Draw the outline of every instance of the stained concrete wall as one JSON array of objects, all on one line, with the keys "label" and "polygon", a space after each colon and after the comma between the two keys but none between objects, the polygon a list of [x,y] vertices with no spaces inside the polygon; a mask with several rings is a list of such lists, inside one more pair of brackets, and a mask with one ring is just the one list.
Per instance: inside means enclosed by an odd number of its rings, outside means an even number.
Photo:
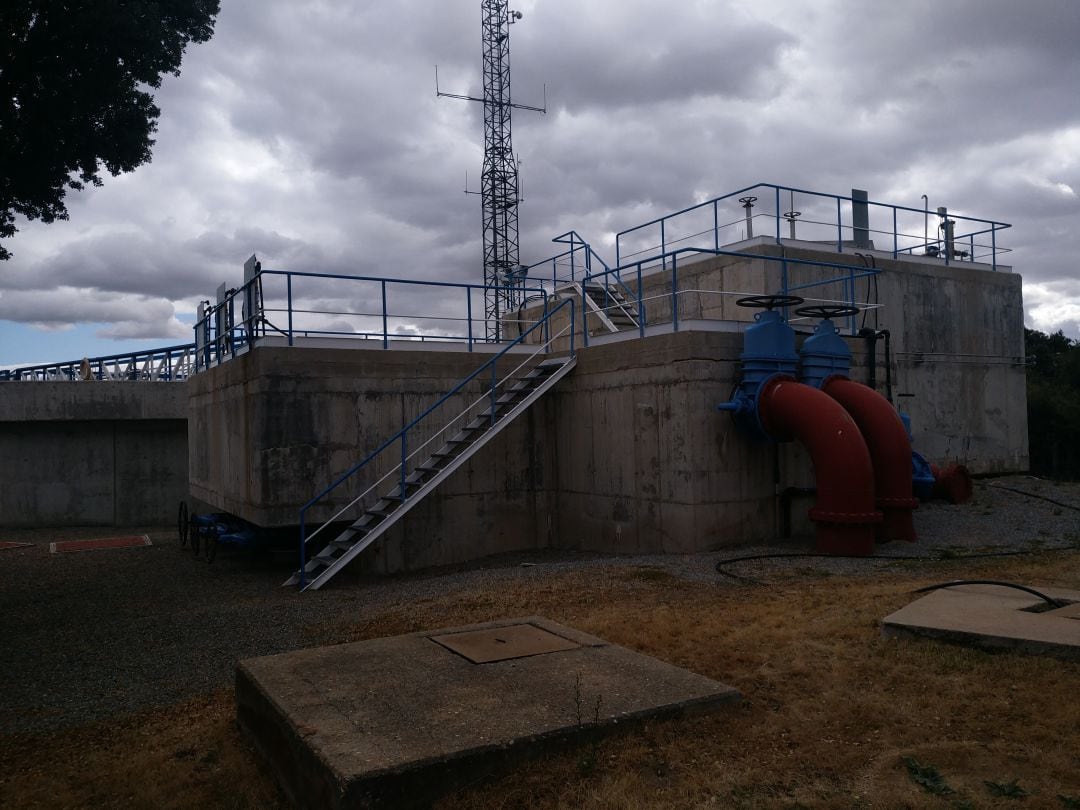
[{"label": "stained concrete wall", "polygon": [[[261,526],[296,525],[303,505],[486,361],[483,354],[367,349],[344,350],[261,348],[191,379],[190,421],[193,439],[188,452],[192,495]],[[422,502],[367,558],[367,563],[382,571],[456,562],[502,551],[546,545],[549,537],[550,441],[543,404],[502,431],[472,460],[440,487],[439,496]],[[345,486],[312,509],[307,520],[313,525],[328,518],[379,477],[371,474]],[[477,398],[482,384],[478,379],[428,420],[439,426]],[[374,467],[380,475],[401,459],[397,445]],[[426,438],[424,430],[410,440],[410,451]]]},{"label": "stained concrete wall", "polygon": [[[494,553],[551,546],[628,553],[701,551],[775,536],[780,526],[776,494],[784,485],[813,483],[809,461],[796,445],[773,446],[750,443],[715,406],[728,399],[737,378],[741,334],[689,331],[582,349],[575,370],[446,481],[436,494],[418,505],[358,562],[372,571],[389,572],[463,561]],[[261,525],[294,525],[303,502],[482,363],[483,357],[446,353],[262,348],[192,380],[191,419],[192,433],[209,439],[191,444],[192,494]]]},{"label": "stained concrete wall", "polygon": [[[694,329],[579,348],[577,368],[378,542],[362,563],[375,570],[395,571],[465,560],[500,551],[552,546],[620,552],[695,552],[774,537],[781,529],[779,493],[786,487],[814,484],[811,462],[799,444],[752,444],[716,406],[729,398],[739,377],[740,327],[754,312],[733,306],[735,296],[707,294],[708,290],[774,291],[778,268],[760,258],[723,257],[680,266],[678,286],[682,321],[725,321],[737,331]],[[192,494],[262,525],[293,525],[304,502],[483,362],[485,358],[465,353],[261,348],[191,381],[191,465]],[[1008,272],[879,258],[880,276],[856,283],[856,299],[882,305],[867,316],[867,325],[890,330],[895,401],[914,419],[916,447],[933,462],[965,462],[975,473],[1027,468],[1027,436],[1020,277]],[[642,278],[647,294],[661,296],[649,307],[649,324],[671,318],[667,281],[659,276]],[[855,261],[853,257],[808,246],[785,245],[788,260]],[[854,339],[853,380],[870,379],[868,345]],[[796,285],[836,272],[792,264],[788,282]],[[847,296],[838,284],[816,289],[808,297],[841,300]],[[887,378],[883,347],[879,342],[875,368],[879,391]],[[807,530],[804,502],[792,510],[796,529]],[[467,401],[460,396],[445,411],[455,415]],[[778,253],[776,245],[757,245],[761,253]],[[330,508],[319,508],[314,517],[329,517]],[[335,496],[329,507],[348,502]]]},{"label": "stained concrete wall", "polygon": [[187,497],[187,454],[186,391],[183,383],[101,382],[8,382],[0,386],[0,526],[129,525],[171,523],[175,518],[178,501]]},{"label": "stained concrete wall", "polygon": [[[934,463],[965,463],[974,473],[996,473],[1028,469],[1027,421],[1021,277],[1005,267],[993,272],[987,265],[951,264],[919,257],[892,259],[890,254],[873,254],[878,276],[851,281],[856,301],[875,305],[866,313],[865,326],[890,332],[894,389],[898,408],[911,416],[915,448]],[[784,269],[779,262],[736,256],[721,256],[681,262],[675,275],[680,321],[745,322],[753,320],[754,310],[736,306],[738,296],[778,292]],[[846,265],[857,275],[865,269],[864,261],[849,252],[840,254],[801,241],[779,245],[761,240],[747,249],[755,254],[788,259],[786,271],[791,288],[835,278],[837,270],[804,264],[799,260]],[[641,277],[648,326],[669,323],[673,317],[671,270]],[[846,301],[850,294],[842,281],[794,291],[808,299]],[[883,387],[887,372],[883,341],[878,344],[876,378]],[[592,336],[606,333],[598,321],[589,321]],[[625,285],[636,293],[637,278],[624,274]],[[797,329],[812,330],[814,321],[792,322]],[[580,324],[575,331],[578,345],[583,343]]]}]

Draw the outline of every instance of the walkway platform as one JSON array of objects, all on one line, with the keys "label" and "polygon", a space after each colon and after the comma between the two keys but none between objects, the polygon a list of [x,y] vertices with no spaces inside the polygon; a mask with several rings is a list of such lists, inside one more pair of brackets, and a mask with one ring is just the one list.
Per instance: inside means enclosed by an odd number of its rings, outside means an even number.
[{"label": "walkway platform", "polygon": [[303,807],[406,807],[424,804],[453,789],[555,745],[606,733],[647,719],[710,711],[740,698],[736,689],[537,616],[293,652],[243,661],[237,666],[237,719],[296,805]]},{"label": "walkway platform", "polygon": [[883,634],[887,636],[915,636],[971,645],[994,650],[1013,650],[1032,654],[1049,655],[1069,660],[1080,660],[1080,591],[1028,586],[1067,605],[1049,610],[1049,603],[1018,589],[989,585],[965,585],[934,591],[883,619]]}]

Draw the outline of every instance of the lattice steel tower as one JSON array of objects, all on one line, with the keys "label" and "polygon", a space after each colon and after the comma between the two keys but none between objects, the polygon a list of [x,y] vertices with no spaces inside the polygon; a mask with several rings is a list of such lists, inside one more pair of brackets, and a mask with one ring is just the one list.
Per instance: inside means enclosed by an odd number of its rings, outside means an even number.
[{"label": "lattice steel tower", "polygon": [[485,302],[486,339],[501,340],[503,314],[521,304],[521,291],[515,284],[519,266],[519,231],[518,208],[520,202],[517,161],[513,152],[511,133],[511,110],[515,108],[545,113],[547,108],[512,103],[510,85],[509,26],[522,17],[521,13],[509,9],[508,0],[482,0],[483,98],[440,92],[436,81],[436,95],[483,102],[485,128],[484,159],[481,183]]}]

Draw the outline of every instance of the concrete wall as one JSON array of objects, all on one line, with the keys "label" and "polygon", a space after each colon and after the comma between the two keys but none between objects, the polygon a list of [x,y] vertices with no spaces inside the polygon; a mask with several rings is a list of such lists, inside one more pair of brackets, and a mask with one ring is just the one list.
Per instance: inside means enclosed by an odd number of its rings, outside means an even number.
[{"label": "concrete wall", "polygon": [[[621,552],[695,552],[774,537],[780,531],[780,491],[814,483],[810,460],[799,444],[753,445],[715,405],[729,398],[739,377],[740,321],[750,321],[754,312],[734,306],[734,295],[711,295],[704,291],[773,292],[779,283],[777,266],[762,259],[721,257],[679,267],[680,320],[725,321],[737,331],[690,330],[592,345],[579,351],[577,368],[515,424],[504,431],[367,553],[362,564],[383,572],[468,560],[495,552],[551,546]],[[191,473],[192,495],[261,525],[295,525],[301,505],[487,359],[466,353],[262,348],[191,380]],[[877,281],[856,283],[856,299],[882,305],[867,316],[867,325],[890,330],[895,401],[913,417],[916,447],[933,462],[965,462],[975,473],[1027,468],[1027,432],[1019,277],[1013,273],[880,258]],[[787,244],[789,284],[800,284],[833,272],[798,265],[795,260],[851,261],[853,256]],[[644,277],[647,294],[662,296],[649,307],[649,324],[671,318],[666,277]],[[853,378],[866,383],[870,377],[868,344],[853,339]],[[361,490],[351,485],[312,514],[324,519]],[[844,299],[837,283],[808,293],[807,298]],[[878,344],[875,368],[879,391],[887,376],[882,343]],[[796,531],[810,528],[803,515],[810,502],[797,502],[793,512]],[[463,395],[446,408],[445,417],[456,414],[468,401]],[[780,251],[775,245],[759,245],[761,253]]]},{"label": "concrete wall", "polygon": [[[409,351],[262,348],[191,379],[190,483],[192,495],[262,526],[297,525],[300,507],[486,361],[485,354]],[[406,520],[367,559],[378,570],[396,570],[456,562],[496,552],[545,545],[549,540],[548,510],[552,446],[542,404],[504,430],[440,488],[439,495],[415,507]],[[400,460],[400,449],[395,445],[375,467],[378,472],[350,483],[311,511],[308,521],[316,524],[328,518]],[[440,426],[477,398],[481,385],[478,380],[440,410],[430,422]],[[423,432],[411,441],[410,450],[425,438]]]},{"label": "concrete wall", "polygon": [[186,391],[183,383],[99,382],[8,382],[0,386],[0,526],[36,526],[169,524],[175,520],[178,501],[187,497],[187,457]]},{"label": "concrete wall", "polygon": [[[1021,277],[1005,268],[995,271],[973,264],[951,264],[914,256],[897,260],[884,253],[874,255],[874,264],[881,272],[875,277],[853,281],[855,301],[875,305],[866,313],[865,326],[890,331],[896,404],[912,417],[915,448],[934,463],[965,463],[974,473],[995,473],[1028,469],[1027,421]],[[734,304],[741,295],[779,292],[783,268],[778,262],[743,257],[723,256],[679,263],[676,280],[680,322],[723,321],[736,325],[753,320],[754,311]],[[763,240],[749,249],[756,254],[787,258],[788,285],[795,287],[836,277],[836,269],[803,264],[799,260],[847,265],[857,274],[866,267],[858,257],[799,242],[779,246]],[[641,282],[649,326],[672,322],[671,271],[643,276]],[[794,291],[809,300],[845,301],[850,295],[842,281]],[[876,377],[882,388],[887,376],[883,341],[878,345]],[[603,335],[606,330],[597,322],[590,322],[591,335]],[[812,330],[814,321],[792,322],[797,329]],[[624,275],[628,287],[636,292],[637,279]],[[580,325],[576,331],[578,345],[583,344]]]},{"label": "concrete wall", "polygon": [[684,332],[587,348],[579,353],[578,367],[550,396],[549,407],[555,412],[558,544],[565,547],[624,552],[695,552],[772,536],[776,531],[773,476],[774,454],[768,447],[751,444],[736,431],[729,415],[717,413],[714,406],[728,400],[737,375],[741,335],[715,332]]},{"label": "concrete wall", "polygon": [[[417,506],[358,562],[381,573],[458,562],[493,553],[551,546],[627,553],[703,551],[775,536],[780,525],[776,493],[785,486],[813,484],[809,460],[797,445],[760,445],[749,442],[715,406],[728,399],[737,378],[741,334],[690,331],[588,348],[579,352],[577,368],[457,472],[433,496]],[[192,380],[191,431],[210,440],[191,444],[192,494],[261,525],[292,525],[306,500],[479,365],[485,357],[445,353],[263,348]],[[330,509],[312,510],[325,519]]]}]

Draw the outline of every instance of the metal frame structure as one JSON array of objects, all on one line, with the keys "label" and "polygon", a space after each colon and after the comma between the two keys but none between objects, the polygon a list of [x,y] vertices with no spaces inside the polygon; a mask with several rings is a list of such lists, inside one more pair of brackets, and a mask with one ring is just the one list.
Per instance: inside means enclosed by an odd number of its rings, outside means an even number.
[{"label": "metal frame structure", "polygon": [[483,250],[484,265],[486,340],[499,342],[502,338],[502,315],[521,304],[521,294],[516,286],[520,279],[518,207],[520,203],[517,160],[514,155],[511,134],[511,112],[514,108],[545,113],[547,108],[512,103],[510,81],[509,26],[522,17],[521,13],[509,9],[508,0],[482,0],[483,82],[484,98],[441,92],[436,81],[436,96],[483,102],[484,106],[485,138],[484,161],[481,182]]}]

